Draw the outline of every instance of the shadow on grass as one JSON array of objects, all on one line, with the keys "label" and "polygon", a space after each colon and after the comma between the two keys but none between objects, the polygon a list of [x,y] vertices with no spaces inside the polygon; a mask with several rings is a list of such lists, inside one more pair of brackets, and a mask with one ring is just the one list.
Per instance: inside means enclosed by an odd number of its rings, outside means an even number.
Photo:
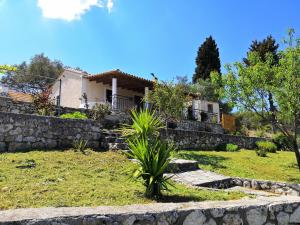
[{"label": "shadow on grass", "polygon": [[199,197],[195,196],[185,196],[174,194],[175,195],[169,194],[171,195],[164,195],[160,198],[162,199],[157,200],[158,202],[167,203],[173,202],[174,203],[186,202],[193,201],[202,201],[204,200]]},{"label": "shadow on grass", "polygon": [[215,169],[222,168],[226,168],[226,166],[222,165],[222,161],[230,159],[227,157],[221,156],[207,155],[203,155],[203,154],[188,152],[190,153],[179,153],[179,156],[183,157],[185,159],[198,161],[201,168],[201,165],[208,165]]}]

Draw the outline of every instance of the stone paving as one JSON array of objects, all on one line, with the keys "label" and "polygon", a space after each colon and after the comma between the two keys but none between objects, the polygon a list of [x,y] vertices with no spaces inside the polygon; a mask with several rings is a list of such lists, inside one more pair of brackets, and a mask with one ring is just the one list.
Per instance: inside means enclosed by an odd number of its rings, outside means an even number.
[{"label": "stone paving", "polygon": [[[214,172],[208,171],[203,170],[198,168],[197,161],[177,159],[172,161],[172,168],[176,168],[176,164],[178,169],[173,171],[166,174],[166,176],[171,176],[173,181],[180,183],[190,186],[200,188],[209,188],[214,190],[235,191],[239,191],[248,194],[252,195],[269,197],[283,195],[290,195],[299,196],[299,193],[297,184],[289,184],[266,181],[261,181],[253,179],[249,182],[247,179],[239,178],[235,178],[219,174]],[[277,191],[283,189],[287,190],[280,192]],[[262,185],[258,185],[259,182]]]}]

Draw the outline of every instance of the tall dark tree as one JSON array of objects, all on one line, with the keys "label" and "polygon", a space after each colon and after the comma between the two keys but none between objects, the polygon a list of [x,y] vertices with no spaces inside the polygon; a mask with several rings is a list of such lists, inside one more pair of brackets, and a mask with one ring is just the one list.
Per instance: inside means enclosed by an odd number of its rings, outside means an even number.
[{"label": "tall dark tree", "polygon": [[[251,45],[247,54],[248,56],[250,52],[257,52],[261,61],[266,62],[268,54],[271,54],[272,56],[273,63],[272,64],[273,66],[278,64],[279,60],[279,57],[277,52],[279,45],[277,44],[275,39],[270,35],[269,36],[261,41],[254,40]],[[275,106],[272,93],[268,92],[268,101],[271,114],[271,118],[272,117],[274,121],[275,119],[276,106]],[[250,60],[247,58],[242,59],[247,66],[251,66]],[[272,74],[270,74],[268,80],[268,81],[271,85],[273,80]],[[274,128],[273,126],[273,130],[274,132]]]},{"label": "tall dark tree", "polygon": [[46,90],[55,80],[63,71],[64,67],[60,61],[55,60],[53,61],[51,60],[43,54],[38,54],[33,57],[28,64],[24,62],[18,65],[15,65],[15,71],[8,71],[5,75],[0,81],[10,88],[25,92],[38,92]]},{"label": "tall dark tree", "polygon": [[210,79],[210,74],[212,71],[216,71],[220,74],[221,65],[219,55],[219,50],[215,41],[210,35],[200,47],[197,54],[196,61],[196,67],[195,72],[193,76],[193,83],[196,83],[198,79],[202,79],[205,80]]},{"label": "tall dark tree", "polygon": [[[273,65],[277,65],[279,60],[279,57],[277,52],[279,45],[277,44],[275,39],[270,35],[269,36],[261,41],[254,40],[251,45],[247,54],[247,55],[251,52],[257,52],[259,55],[260,59],[264,62],[266,61],[267,53],[271,53],[273,57]],[[250,66],[250,63],[248,59],[246,58],[243,59],[243,60],[247,66]]]}]

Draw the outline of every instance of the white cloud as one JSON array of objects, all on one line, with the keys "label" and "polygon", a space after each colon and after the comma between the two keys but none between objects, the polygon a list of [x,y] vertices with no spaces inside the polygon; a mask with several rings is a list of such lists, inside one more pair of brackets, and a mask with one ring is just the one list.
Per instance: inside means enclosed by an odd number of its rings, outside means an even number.
[{"label": "white cloud", "polygon": [[109,11],[110,13],[114,5],[113,0],[108,0],[107,3],[106,7],[107,7]]},{"label": "white cloud", "polygon": [[[43,16],[47,18],[54,19],[60,19],[68,21],[76,20],[80,19],[83,14],[84,14],[93,7],[100,7],[100,8],[104,7],[103,1],[101,0],[38,0],[38,5],[42,10]],[[107,0],[107,2],[106,6],[110,12],[113,6],[113,0]]]}]

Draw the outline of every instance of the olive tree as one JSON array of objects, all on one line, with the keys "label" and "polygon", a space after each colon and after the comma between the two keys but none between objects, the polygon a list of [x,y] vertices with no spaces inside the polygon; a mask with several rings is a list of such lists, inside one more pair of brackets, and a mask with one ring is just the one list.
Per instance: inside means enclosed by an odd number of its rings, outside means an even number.
[{"label": "olive tree", "polygon": [[[271,54],[267,54],[264,61],[260,58],[258,52],[251,52],[248,56],[247,60],[251,63],[249,67],[243,62],[237,62],[230,65],[226,65],[227,73],[222,76],[222,87],[220,90],[220,95],[242,110],[251,111],[258,115],[263,119],[278,129],[288,138],[295,153],[299,168],[300,170],[300,158],[299,145],[296,140],[299,134],[300,126],[300,40],[294,38],[294,29],[289,30],[289,37],[285,42],[288,46],[279,53],[279,60],[278,64],[274,66],[273,58]],[[271,108],[268,99],[270,92],[274,98],[274,104],[277,106],[275,112]],[[218,82],[220,78],[216,76],[212,76],[213,82]]]}]

